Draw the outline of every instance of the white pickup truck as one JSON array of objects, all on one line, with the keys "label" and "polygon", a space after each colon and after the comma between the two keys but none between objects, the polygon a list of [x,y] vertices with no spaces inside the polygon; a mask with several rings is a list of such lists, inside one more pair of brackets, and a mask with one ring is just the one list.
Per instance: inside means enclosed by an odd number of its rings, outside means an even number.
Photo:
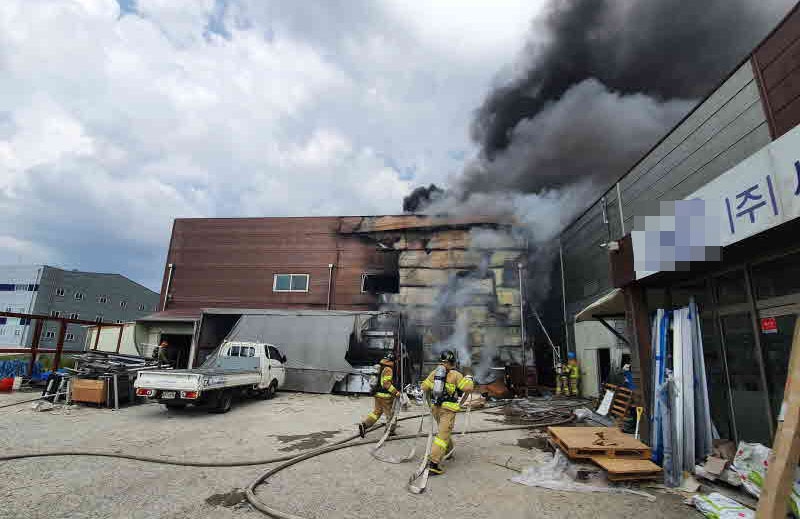
[{"label": "white pickup truck", "polygon": [[200,368],[184,370],[165,370],[141,371],[134,384],[138,396],[156,399],[170,409],[182,408],[190,404],[198,405],[207,404],[210,412],[224,413],[230,410],[234,397],[241,396],[260,396],[267,399],[272,398],[285,381],[285,367],[286,357],[274,346],[270,344],[249,342],[224,342],[213,354],[209,356]]}]

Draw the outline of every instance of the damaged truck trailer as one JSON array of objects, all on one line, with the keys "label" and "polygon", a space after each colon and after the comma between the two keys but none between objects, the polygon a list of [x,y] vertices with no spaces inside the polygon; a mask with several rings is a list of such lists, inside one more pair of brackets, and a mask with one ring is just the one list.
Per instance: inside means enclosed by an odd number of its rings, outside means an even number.
[{"label": "damaged truck trailer", "polygon": [[397,312],[356,311],[241,309],[208,309],[203,311],[194,340],[195,364],[201,364],[221,344],[227,342],[248,342],[273,344],[286,358],[284,365],[286,376],[282,389],[315,393],[367,393],[369,384],[368,379],[374,365],[388,350],[400,354],[401,332],[401,317]]}]

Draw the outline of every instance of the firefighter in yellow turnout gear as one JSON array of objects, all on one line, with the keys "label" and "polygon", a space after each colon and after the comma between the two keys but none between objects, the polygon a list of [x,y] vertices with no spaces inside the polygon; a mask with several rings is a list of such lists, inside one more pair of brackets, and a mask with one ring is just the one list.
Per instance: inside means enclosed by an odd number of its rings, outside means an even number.
[{"label": "firefighter in yellow turnout gear", "polygon": [[568,362],[567,369],[569,380],[569,396],[577,397],[579,393],[579,388],[580,368],[576,356],[574,352],[568,352]]},{"label": "firefighter in yellow turnout gear", "polygon": [[431,394],[432,413],[438,424],[438,433],[434,438],[428,468],[430,473],[438,475],[445,471],[440,464],[445,454],[451,451],[454,447],[451,436],[455,420],[456,413],[461,410],[459,403],[459,396],[470,392],[474,389],[474,383],[471,377],[466,377],[455,369],[456,363],[455,354],[449,350],[445,350],[440,356],[441,363],[421,384],[422,390]]},{"label": "firefighter in yellow turnout gear", "polygon": [[[393,353],[388,352],[380,362],[380,368],[378,376],[377,386],[374,392],[374,409],[358,425],[360,435],[363,439],[367,430],[375,424],[383,414],[386,414],[386,421],[387,425],[392,421],[395,398],[400,395],[400,391],[396,389],[393,383],[393,370],[395,357]],[[390,434],[394,434],[394,426],[390,432]]]}]

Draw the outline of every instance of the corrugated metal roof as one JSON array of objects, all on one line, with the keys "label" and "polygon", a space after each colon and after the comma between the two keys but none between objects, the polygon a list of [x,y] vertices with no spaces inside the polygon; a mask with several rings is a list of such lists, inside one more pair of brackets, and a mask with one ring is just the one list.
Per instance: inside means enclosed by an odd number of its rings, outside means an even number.
[{"label": "corrugated metal roof", "polygon": [[170,310],[156,312],[138,319],[137,322],[152,322],[175,321],[188,322],[195,321],[199,321],[202,314],[202,309],[172,309]]}]

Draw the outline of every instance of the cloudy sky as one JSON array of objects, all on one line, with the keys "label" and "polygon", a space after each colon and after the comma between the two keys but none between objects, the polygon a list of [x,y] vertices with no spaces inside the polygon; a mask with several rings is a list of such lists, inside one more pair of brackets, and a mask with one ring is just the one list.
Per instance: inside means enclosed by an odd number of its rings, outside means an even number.
[{"label": "cloudy sky", "polygon": [[542,2],[527,0],[440,0],[436,2],[378,1],[118,0],[3,0],[0,4],[0,214],[0,263],[46,263],[65,267],[122,273],[158,291],[173,217],[371,214],[399,213],[405,193],[419,183],[446,182],[475,151],[467,136],[470,119],[491,85],[509,75],[529,33],[530,22]]}]

